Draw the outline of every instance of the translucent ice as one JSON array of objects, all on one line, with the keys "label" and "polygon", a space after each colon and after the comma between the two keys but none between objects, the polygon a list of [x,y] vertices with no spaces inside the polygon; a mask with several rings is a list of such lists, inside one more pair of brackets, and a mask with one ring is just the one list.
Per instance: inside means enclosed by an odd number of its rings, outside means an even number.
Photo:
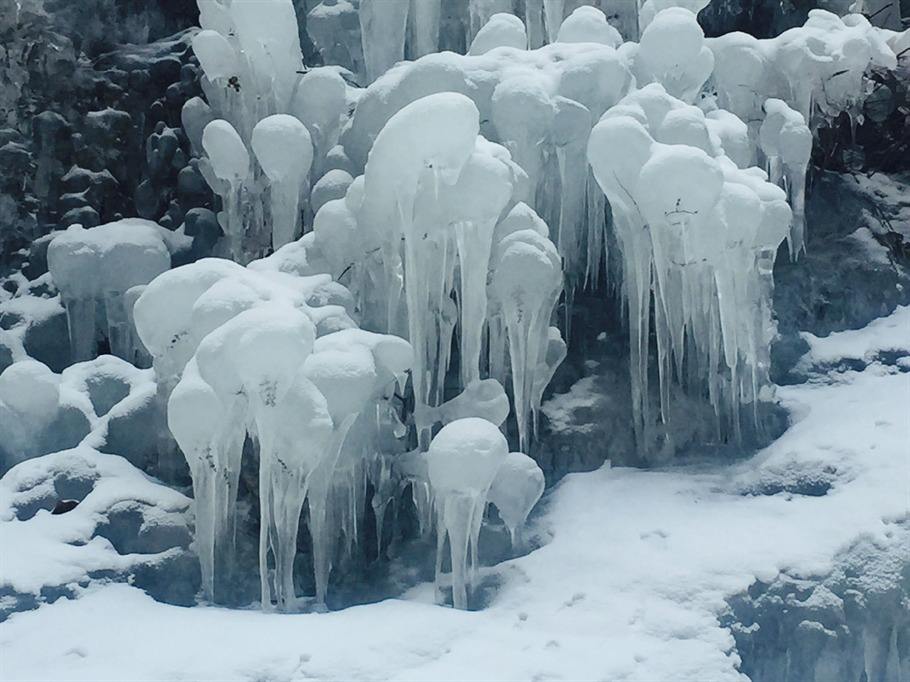
[{"label": "translucent ice", "polygon": [[501,517],[509,530],[513,548],[520,549],[522,543],[521,532],[528,515],[543,494],[545,486],[544,473],[533,459],[520,452],[510,452],[500,467],[492,483],[489,494],[489,502],[496,506]]},{"label": "translucent ice", "polygon": [[436,562],[437,590],[440,586],[445,542],[448,537],[452,575],[453,601],[454,607],[465,610],[474,570],[474,551],[477,545],[481,523],[490,489],[498,471],[508,457],[508,446],[504,436],[493,423],[477,418],[467,418],[448,423],[433,439],[428,452],[428,475],[435,499],[437,519],[437,558]]},{"label": "translucent ice", "polygon": [[284,114],[276,114],[260,120],[252,131],[251,146],[261,167],[270,181],[270,194],[272,233],[272,249],[277,249],[295,239],[299,233],[300,210],[299,206],[301,190],[305,183],[313,158],[313,148],[309,132],[300,119]]}]

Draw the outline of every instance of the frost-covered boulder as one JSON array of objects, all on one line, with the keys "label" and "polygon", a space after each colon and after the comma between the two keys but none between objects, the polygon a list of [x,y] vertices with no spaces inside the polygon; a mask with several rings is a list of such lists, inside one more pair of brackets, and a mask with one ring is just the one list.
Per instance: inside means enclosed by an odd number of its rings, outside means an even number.
[{"label": "frost-covered boulder", "polygon": [[93,580],[120,579],[141,587],[157,599],[187,606],[193,604],[198,577],[196,563],[189,551],[191,536],[187,510],[190,502],[184,495],[155,481],[120,457],[81,447],[38,457],[18,464],[0,479],[0,536],[4,547],[16,547],[5,558],[0,569],[0,589],[5,595],[2,615],[38,607],[41,602],[74,595],[77,586],[85,586]]}]

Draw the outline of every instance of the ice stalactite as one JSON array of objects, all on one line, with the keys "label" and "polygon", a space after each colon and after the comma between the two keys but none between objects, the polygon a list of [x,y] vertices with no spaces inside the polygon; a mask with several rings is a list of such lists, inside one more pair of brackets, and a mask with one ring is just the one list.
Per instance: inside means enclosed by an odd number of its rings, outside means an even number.
[{"label": "ice stalactite", "polygon": [[407,30],[407,22],[410,0],[361,0],[359,8],[359,17],[367,81],[372,82],[404,57],[405,42]]},{"label": "ice stalactite", "polygon": [[97,341],[106,337],[113,355],[131,360],[135,352],[129,313],[126,306],[126,292],[134,286],[146,284],[171,266],[169,242],[176,247],[176,238],[155,223],[139,219],[127,219],[87,229],[75,224],[52,240],[48,248],[48,266],[55,283],[60,291],[66,311],[72,352],[74,360],[89,360],[97,355]]},{"label": "ice stalactite", "polygon": [[218,180],[209,182],[212,188],[222,199],[222,210],[219,214],[219,221],[227,239],[227,250],[232,259],[242,263],[247,259],[243,242],[245,227],[242,197],[245,182],[250,175],[250,158],[246,147],[234,127],[226,120],[218,119],[209,123],[203,131],[202,144],[210,163],[211,171]]},{"label": "ice stalactite", "polygon": [[498,471],[508,457],[508,445],[505,438],[495,425],[483,419],[469,418],[450,422],[433,439],[427,455],[429,481],[434,493],[437,519],[437,544],[436,575],[437,597],[440,593],[445,544],[448,539],[452,581],[452,598],[455,608],[466,609],[473,582],[475,568],[474,557],[479,537],[480,525],[485,509],[490,488]]},{"label": "ice stalactite", "polygon": [[[446,222],[440,222],[436,199],[444,185],[453,185],[474,150],[479,128],[479,115],[473,103],[465,97],[454,93],[443,93],[418,100],[392,117],[375,141],[365,173],[364,200],[360,210],[364,220],[377,225],[388,224],[387,233],[380,237],[381,250],[387,281],[385,292],[389,329],[393,325],[403,286],[408,313],[408,337],[415,349],[413,384],[415,403],[429,406],[438,351],[436,317],[451,289],[456,257],[452,231]],[[404,238],[403,270],[399,270],[401,242]],[[426,446],[429,434],[424,432],[420,439]]]},{"label": "ice stalactite", "polygon": [[[740,436],[741,404],[752,404],[752,418],[758,427],[758,401],[768,399],[764,356],[757,349],[767,344],[767,287],[762,286],[757,263],[782,239],[791,216],[783,195],[759,168],[741,169],[728,157],[702,112],[666,94],[656,83],[631,94],[605,114],[592,132],[587,154],[598,181],[610,202],[624,264],[624,283],[629,311],[633,407],[639,446],[648,442],[651,419],[648,403],[648,328],[653,294],[661,419],[669,419],[670,385],[676,380],[694,391],[704,391],[715,408],[724,433]],[[692,377],[711,377],[706,386]],[[768,222],[759,239],[758,233],[761,222]]]},{"label": "ice stalactite", "polygon": [[326,170],[326,158],[332,148],[336,145],[339,132],[343,122],[342,118],[347,106],[347,87],[343,79],[336,70],[325,68],[309,69],[297,83],[290,102],[290,112],[306,125],[312,142],[312,178],[320,178]]},{"label": "ice stalactite", "polygon": [[299,232],[301,189],[307,184],[307,177],[313,158],[313,147],[307,127],[296,117],[284,114],[276,114],[260,120],[252,131],[251,145],[258,161],[270,182],[269,192],[270,196],[272,230],[271,235],[272,248],[277,249],[295,239]]},{"label": "ice stalactite", "polygon": [[[280,245],[293,238],[301,216],[290,212],[295,202],[291,181],[284,172],[279,180],[261,162],[247,165],[246,173],[227,172],[214,147],[219,146],[238,159],[251,148],[254,129],[265,119],[271,120],[272,135],[278,137],[274,122],[283,120],[288,158],[294,157],[297,165],[306,165],[297,197],[308,197],[311,182],[322,176],[347,110],[347,85],[334,67],[304,69],[294,6],[291,0],[267,0],[263,2],[206,3],[200,19],[203,29],[193,37],[193,45],[205,75],[202,82],[207,103],[196,97],[185,104],[181,115],[195,150],[206,152],[199,166],[210,186],[222,199],[221,225],[230,243],[226,255],[244,263],[266,254],[270,245]],[[294,117],[305,125],[310,139],[303,143],[300,132],[288,119],[270,119],[275,115]],[[199,129],[207,130],[216,121],[220,141],[204,142],[204,132],[198,141]],[[264,162],[274,170],[280,155],[276,153]],[[304,213],[302,227],[308,227],[313,215]],[[297,166],[285,161],[286,170],[299,170]],[[309,155],[311,166],[302,163]],[[272,211],[278,212],[273,226]]]},{"label": "ice stalactite", "polygon": [[[483,329],[487,315],[487,280],[494,229],[497,221],[511,199],[515,174],[508,162],[507,153],[500,147],[478,137],[476,150],[468,160],[452,190],[451,219],[454,223],[455,239],[459,265],[459,278],[458,296],[460,312],[460,362],[462,385],[467,386],[480,379]],[[504,154],[503,158],[497,158],[498,150]]]},{"label": "ice stalactite", "polygon": [[195,529],[195,550],[200,562],[203,597],[209,601],[214,601],[215,593],[216,515],[219,495],[216,491],[222,484],[217,460],[219,456],[213,435],[220,430],[223,417],[223,407],[218,396],[212,388],[199,377],[195,361],[191,361],[182,378],[171,394],[167,409],[168,426],[189,464],[193,482]]},{"label": "ice stalactite", "polygon": [[304,373],[325,395],[334,426],[328,455],[314,474],[308,490],[309,526],[313,544],[313,558],[316,586],[316,603],[324,607],[335,540],[340,529],[333,527],[337,516],[332,497],[332,479],[348,433],[372,396],[376,384],[377,372],[373,357],[368,348],[353,344],[348,348],[327,348],[314,354],[304,366]]},{"label": "ice stalactite", "polygon": [[897,54],[890,33],[873,27],[865,17],[855,13],[840,17],[824,10],[811,9],[805,24],[768,39],[758,39],[743,33],[735,32],[705,41],[716,56],[712,80],[718,92],[718,104],[747,123],[753,155],[760,151],[768,164],[772,182],[781,182],[780,154],[776,153],[783,118],[787,120],[787,135],[793,145],[786,182],[794,213],[794,221],[789,240],[791,256],[795,258],[805,247],[803,208],[806,178],[805,165],[808,161],[806,141],[811,142],[813,133],[819,126],[832,124],[841,113],[846,113],[854,126],[869,90],[865,75],[870,68],[893,70],[897,65]]},{"label": "ice stalactite", "polygon": [[[327,559],[337,555],[335,544],[341,539],[343,556],[349,556],[358,543],[359,516],[364,506],[368,481],[375,490],[372,504],[377,522],[377,543],[381,545],[383,512],[390,498],[391,471],[400,447],[398,439],[405,435],[405,430],[391,401],[407,380],[406,373],[413,363],[413,352],[409,343],[397,337],[351,329],[320,337],[316,342],[314,354],[304,368],[317,384],[324,387],[337,423],[343,424],[338,431],[344,441],[336,439],[337,448],[319,480],[325,483],[322,504],[325,510],[324,543],[328,550]],[[323,562],[320,575],[327,581],[332,564]]]},{"label": "ice stalactite", "polygon": [[520,444],[523,449],[529,445],[533,402],[535,394],[535,382],[542,356],[546,353],[549,334],[550,320],[562,289],[562,275],[559,255],[551,241],[534,230],[527,229],[512,233],[497,244],[493,259],[492,289],[498,301],[507,334],[515,412],[519,433]]},{"label": "ice stalactite", "polygon": [[783,101],[771,98],[765,101],[764,107],[766,115],[759,131],[760,147],[767,161],[767,171],[772,182],[787,190],[793,217],[788,241],[791,259],[796,259],[805,248],[805,191],[807,172],[812,150],[812,135],[802,115],[792,109]]},{"label": "ice stalactite", "polygon": [[489,493],[489,502],[496,506],[499,514],[509,531],[513,549],[517,551],[521,549],[523,544],[522,533],[523,527],[530,512],[542,496],[545,486],[545,480],[543,472],[534,460],[521,452],[510,452],[502,463],[492,483]]},{"label": "ice stalactite", "polygon": [[408,16],[409,30],[409,41],[412,58],[418,58],[438,51],[439,41],[440,22],[442,7],[442,0],[411,0],[410,8]]},{"label": "ice stalactite", "polygon": [[558,33],[565,18],[565,0],[543,0],[544,16],[547,42],[551,43],[556,42]]},{"label": "ice stalactite", "polygon": [[[400,439],[402,425],[388,402],[394,386],[403,385],[412,360],[411,346],[404,340],[354,329],[343,306],[353,303],[345,290],[324,275],[302,277],[283,271],[287,261],[273,257],[244,267],[211,258],[166,273],[146,288],[136,305],[140,332],[154,355],[156,371],[181,377],[170,395],[168,419],[190,465],[197,492],[197,544],[205,565],[205,597],[219,599],[219,585],[231,571],[235,503],[245,437],[249,436],[259,452],[260,543],[260,584],[262,607],[295,610],[301,606],[294,589],[293,569],[302,507],[307,503],[316,581],[315,608],[324,610],[328,581],[339,540],[351,541],[353,529],[341,510],[358,495],[346,472],[335,471],[341,457],[349,457],[360,472],[369,465],[381,479],[383,468],[373,466],[373,448],[386,432]],[[165,305],[177,289],[184,294],[173,311]],[[196,400],[205,400],[207,412],[194,410]],[[385,479],[390,481],[387,459]]]},{"label": "ice stalactite", "polygon": [[545,390],[554,376],[557,370],[567,356],[568,348],[558,327],[550,326],[547,333],[547,341],[535,371],[533,382],[530,406],[532,414],[534,438],[538,435],[539,421],[539,416]]}]

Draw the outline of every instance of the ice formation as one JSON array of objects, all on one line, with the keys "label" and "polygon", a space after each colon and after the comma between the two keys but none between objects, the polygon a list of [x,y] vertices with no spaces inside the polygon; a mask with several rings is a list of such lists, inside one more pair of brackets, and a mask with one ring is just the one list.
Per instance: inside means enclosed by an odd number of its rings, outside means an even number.
[{"label": "ice formation", "polygon": [[59,408],[59,377],[44,364],[33,360],[24,360],[10,365],[0,375],[0,432],[7,461],[0,462],[0,469],[6,470],[15,463],[43,453],[40,449],[41,436],[56,418]]},{"label": "ice formation", "polygon": [[489,493],[489,502],[496,506],[500,516],[509,530],[513,547],[518,548],[521,544],[521,532],[528,515],[541,497],[545,488],[545,480],[543,472],[532,458],[520,452],[510,452],[502,463],[491,485]]},{"label": "ice formation", "polygon": [[[245,269],[229,261],[208,259],[167,272],[149,285],[135,304],[139,333],[152,354],[162,399],[167,401],[168,424],[190,466],[193,476],[197,521],[196,545],[203,564],[204,596],[217,599],[219,576],[229,570],[233,548],[233,517],[244,442],[248,436],[258,445],[260,509],[260,574],[262,607],[296,608],[292,569],[301,509],[307,503],[317,588],[316,603],[323,606],[333,557],[338,541],[354,542],[345,506],[362,484],[354,477],[335,472],[341,463],[366,477],[365,463],[373,465],[373,444],[383,430],[395,431],[400,423],[388,399],[411,365],[411,348],[403,339],[357,330],[345,309],[346,296],[326,275],[303,277],[273,269],[274,260],[258,262]],[[182,302],[176,310],[171,301],[175,293]]]},{"label": "ice formation", "polygon": [[[127,219],[87,229],[75,224],[53,239],[48,248],[48,263],[51,274],[61,293],[66,311],[74,360],[87,360],[95,357],[99,338],[106,338],[113,354],[128,360],[134,359],[137,349],[132,337],[125,297],[126,292],[134,286],[146,284],[171,267],[171,250],[168,243],[174,243],[175,236],[152,222],[139,219]],[[99,329],[98,320],[103,321]]]},{"label": "ice formation", "polygon": [[457,608],[465,609],[476,566],[476,554],[482,520],[491,486],[498,472],[508,457],[508,445],[506,439],[493,423],[479,418],[465,418],[447,424],[433,439],[427,455],[429,481],[433,489],[437,519],[437,557],[436,561],[437,589],[441,583],[445,543],[448,539],[452,581],[453,605]]},{"label": "ice formation", "polygon": [[[447,546],[454,607],[466,609],[475,579],[480,531],[488,503],[494,504],[518,551],[522,527],[544,490],[544,473],[531,457],[508,446],[532,453],[544,392],[568,353],[575,295],[583,287],[618,293],[627,314],[634,432],[640,450],[664,447],[655,425],[668,422],[675,385],[713,405],[718,439],[737,438],[746,423],[760,430],[760,407],[772,398],[769,364],[774,259],[785,237],[794,260],[805,247],[804,196],[814,130],[845,112],[854,121],[861,115],[868,67],[894,68],[907,37],[873,28],[863,16],[811,11],[805,25],[764,41],[739,33],[707,39],[696,18],[704,0],[608,1],[600,9],[572,0],[518,2],[469,0],[458,18],[442,0],[324,0],[309,9],[307,28],[329,66],[305,67],[292,0],[199,0],[201,30],[191,36],[205,95],[186,100],[179,117],[198,170],[217,197],[211,209],[196,207],[177,231],[133,218],[85,230],[76,224],[52,239],[46,259],[69,323],[75,363],[59,375],[16,348],[15,361],[0,376],[2,467],[50,450],[40,437],[68,414],[76,424],[65,447],[110,448],[130,418],[145,409],[156,432],[136,435],[136,458],[155,448],[158,460],[146,468],[174,481],[183,459],[189,466],[194,492],[195,540],[205,600],[223,601],[234,565],[240,470],[252,452],[258,474],[260,602],[263,609],[325,608],[332,570],[359,550],[367,509],[374,517],[376,556],[390,550],[384,531],[409,491],[421,536],[437,532],[436,583],[441,593]],[[309,531],[315,590],[311,603],[298,598],[294,569],[301,518]],[[173,255],[185,252],[206,220],[216,256],[171,269]],[[651,361],[656,361],[658,411],[651,408]],[[118,358],[96,355],[103,340]],[[457,44],[468,54],[437,50]]]},{"label": "ice formation", "polygon": [[[789,241],[791,254],[795,257],[805,248],[804,220],[802,212],[808,163],[813,131],[823,123],[830,123],[842,113],[846,113],[853,127],[862,115],[862,106],[868,91],[863,77],[867,70],[874,67],[892,70],[897,66],[896,34],[873,27],[862,14],[851,14],[841,17],[822,9],[812,9],[804,26],[791,29],[773,38],[759,39],[745,33],[735,32],[705,41],[716,57],[712,80],[719,105],[737,116],[749,125],[752,161],[766,164],[773,182],[781,182],[785,175],[794,215]],[[788,143],[778,146],[785,118]],[[788,157],[785,163],[779,150],[786,147]]]},{"label": "ice formation", "polygon": [[527,49],[528,39],[524,25],[520,19],[512,14],[502,13],[496,13],[481,28],[474,37],[468,51],[468,55],[481,55],[499,47],[509,47],[521,50]]},{"label": "ice formation", "polygon": [[309,223],[300,203],[309,196],[310,184],[321,176],[326,157],[333,146],[347,109],[347,85],[334,67],[304,69],[294,6],[289,0],[270,0],[260,3],[201,1],[200,24],[202,28],[192,40],[204,74],[203,87],[208,103],[195,98],[183,105],[182,120],[195,149],[201,145],[206,155],[199,169],[223,204],[218,220],[228,239],[225,255],[244,264],[290,241]]},{"label": "ice formation", "polygon": [[270,181],[270,201],[272,228],[272,246],[275,250],[298,237],[300,214],[299,206],[301,187],[306,180],[313,158],[313,148],[309,132],[301,120],[286,114],[275,114],[259,121],[254,128],[251,137],[251,144],[259,164]]},{"label": "ice formation", "polygon": [[[709,381],[705,389],[721,421],[736,434],[740,427],[739,404],[752,405],[754,418],[768,382],[768,347],[774,331],[770,316],[770,291],[764,280],[770,268],[759,269],[759,259],[772,257],[789,229],[791,214],[784,192],[767,181],[767,175],[758,168],[740,169],[725,155],[718,136],[712,136],[703,112],[672,97],[657,83],[634,92],[605,113],[592,132],[587,153],[598,181],[610,201],[618,244],[622,253],[632,354],[633,410],[640,436],[651,423],[647,407],[648,347],[652,295],[663,419],[668,416],[671,376],[683,383]],[[685,367],[684,358],[698,369]]]}]

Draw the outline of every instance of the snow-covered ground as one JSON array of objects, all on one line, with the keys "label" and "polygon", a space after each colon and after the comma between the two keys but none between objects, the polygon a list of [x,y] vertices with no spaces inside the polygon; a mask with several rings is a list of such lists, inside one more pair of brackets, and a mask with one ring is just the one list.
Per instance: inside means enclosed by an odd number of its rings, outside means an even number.
[{"label": "snow-covered ground", "polygon": [[[719,623],[728,597],[747,588],[755,579],[772,580],[779,571],[809,576],[826,574],[839,550],[861,535],[883,541],[910,512],[910,366],[910,316],[906,307],[862,330],[809,340],[813,356],[804,364],[817,370],[805,384],[778,389],[794,423],[781,438],[749,461],[723,466],[657,471],[609,468],[568,476],[546,497],[533,525],[546,544],[532,553],[488,570],[500,583],[491,605],[479,612],[461,612],[431,604],[432,586],[421,586],[402,598],[326,614],[281,615],[203,607],[183,608],[156,603],[138,589],[122,584],[97,585],[79,591],[80,596],[15,615],[0,627],[0,678],[7,680],[302,680],[306,679],[511,680],[741,680],[732,634]],[[842,357],[870,363],[862,371],[830,369]],[[893,351],[887,365],[874,361],[882,350]]]}]

